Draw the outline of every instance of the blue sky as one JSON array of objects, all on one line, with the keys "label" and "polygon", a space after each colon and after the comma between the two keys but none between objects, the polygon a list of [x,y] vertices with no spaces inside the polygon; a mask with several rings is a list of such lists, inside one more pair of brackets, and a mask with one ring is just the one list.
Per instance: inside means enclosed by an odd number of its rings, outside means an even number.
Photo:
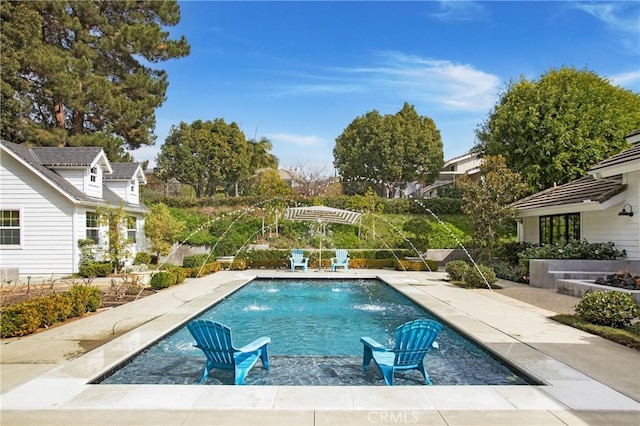
[{"label": "blue sky", "polygon": [[156,145],[133,151],[136,161],[154,160],[173,124],[219,118],[238,124],[248,139],[266,137],[271,140],[281,167],[303,166],[332,173],[334,141],[355,118],[375,109],[382,114],[395,114],[405,102],[414,105],[419,115],[431,117],[442,134],[445,160],[466,153],[475,143],[474,129],[483,122],[508,82],[519,78],[536,79],[552,68],[567,66],[588,69],[622,87],[640,94],[640,3],[636,1],[595,2],[523,1],[464,2],[458,1],[395,2],[339,1],[246,2],[180,1],[181,23],[168,29],[174,38],[184,34],[192,47],[190,56],[157,65],[170,74],[166,102],[156,112]]}]

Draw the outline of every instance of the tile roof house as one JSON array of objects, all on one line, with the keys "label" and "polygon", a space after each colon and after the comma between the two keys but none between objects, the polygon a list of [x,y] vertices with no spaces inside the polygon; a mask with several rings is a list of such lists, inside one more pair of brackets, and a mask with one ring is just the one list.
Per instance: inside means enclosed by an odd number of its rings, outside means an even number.
[{"label": "tile roof house", "polygon": [[11,275],[58,274],[70,274],[78,271],[80,256],[78,241],[91,238],[104,248],[108,245],[107,229],[98,222],[97,208],[104,207],[116,208],[122,206],[128,217],[127,234],[134,242],[130,248],[133,254],[144,249],[144,219],[147,209],[139,200],[139,185],[147,183],[140,163],[110,163],[102,149],[98,147],[41,147],[31,148],[1,140],[0,145],[0,271],[5,279]]},{"label": "tile roof house", "polygon": [[553,243],[562,239],[585,239],[590,242],[613,242],[618,250],[626,250],[628,260],[640,260],[640,129],[626,136],[626,140],[633,145],[622,152],[602,161],[591,168],[586,176],[566,184],[544,190],[513,203],[519,214],[520,221],[518,227],[519,240],[534,243]]}]

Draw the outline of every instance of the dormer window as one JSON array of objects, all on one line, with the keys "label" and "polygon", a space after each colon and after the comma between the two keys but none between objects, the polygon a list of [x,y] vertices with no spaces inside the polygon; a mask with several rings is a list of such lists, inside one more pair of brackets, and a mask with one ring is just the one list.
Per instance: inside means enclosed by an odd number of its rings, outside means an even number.
[{"label": "dormer window", "polygon": [[130,182],[130,191],[135,193],[136,189],[136,183],[135,179],[132,179]]},{"label": "dormer window", "polygon": [[96,183],[98,178],[98,168],[96,167],[92,167],[90,170],[90,180],[92,183]]}]

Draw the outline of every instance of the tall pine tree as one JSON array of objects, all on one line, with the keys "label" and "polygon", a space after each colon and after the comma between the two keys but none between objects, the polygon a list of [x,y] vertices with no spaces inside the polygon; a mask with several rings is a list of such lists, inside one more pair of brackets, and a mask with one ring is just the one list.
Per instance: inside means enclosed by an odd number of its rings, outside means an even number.
[{"label": "tall pine tree", "polygon": [[124,157],[124,150],[154,144],[155,110],[164,103],[168,80],[167,72],[151,67],[155,63],[188,55],[190,48],[184,36],[177,40],[170,39],[164,27],[177,25],[181,16],[176,0],[154,1],[121,0],[59,1],[3,1],[0,5],[2,30],[1,34],[3,65],[0,71],[2,112],[0,126],[0,137],[14,142],[53,146],[102,146],[112,160]]}]

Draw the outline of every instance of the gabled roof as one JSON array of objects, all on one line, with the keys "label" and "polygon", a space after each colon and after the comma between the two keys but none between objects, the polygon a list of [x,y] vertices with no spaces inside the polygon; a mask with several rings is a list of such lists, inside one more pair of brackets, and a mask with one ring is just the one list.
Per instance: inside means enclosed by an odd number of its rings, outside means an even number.
[{"label": "gabled roof", "polygon": [[48,167],[87,167],[91,166],[95,159],[103,152],[102,148],[96,147],[66,147],[62,148],[56,147],[33,147],[32,151],[39,161],[41,165]]},{"label": "gabled roof", "polygon": [[[592,175],[600,175],[607,176],[606,169],[625,167],[631,171],[640,169],[640,143],[638,143],[614,156],[608,158],[600,162],[590,169],[588,173]],[[616,172],[620,174],[620,171]]]},{"label": "gabled roof", "polygon": [[114,162],[116,163],[111,163],[112,173],[103,175],[103,179],[108,180],[130,180],[137,177],[141,183],[146,183],[146,178],[142,169],[140,163],[124,162]]},{"label": "gabled roof", "polygon": [[600,203],[601,204],[618,194],[624,191],[626,185],[622,184],[622,177],[618,176],[607,179],[596,179],[592,176],[587,176],[560,186],[547,189],[512,203],[511,205],[521,211],[565,205],[574,205],[592,202]]},{"label": "gabled roof", "polygon": [[[67,198],[74,202],[95,205],[103,205],[107,203],[113,206],[118,206],[122,203],[127,210],[133,210],[143,212],[147,211],[146,207],[142,204],[138,205],[126,202],[103,184],[103,199],[88,196],[53,170],[41,163],[40,156],[43,156],[51,168],[55,166],[52,164],[72,164],[80,165],[79,161],[85,161],[86,158],[82,159],[76,158],[66,162],[60,162],[56,154],[50,153],[49,150],[59,150],[66,151],[66,149],[58,148],[36,148],[30,149],[20,144],[16,144],[8,141],[0,140],[0,145],[6,151]],[[91,148],[83,150],[82,154],[88,156],[89,150],[97,150],[104,155],[102,148]],[[89,167],[92,163],[92,161],[85,163],[85,167]],[[71,148],[76,154],[79,147]],[[39,156],[33,151],[38,151]],[[93,158],[99,158],[99,155]]]}]

